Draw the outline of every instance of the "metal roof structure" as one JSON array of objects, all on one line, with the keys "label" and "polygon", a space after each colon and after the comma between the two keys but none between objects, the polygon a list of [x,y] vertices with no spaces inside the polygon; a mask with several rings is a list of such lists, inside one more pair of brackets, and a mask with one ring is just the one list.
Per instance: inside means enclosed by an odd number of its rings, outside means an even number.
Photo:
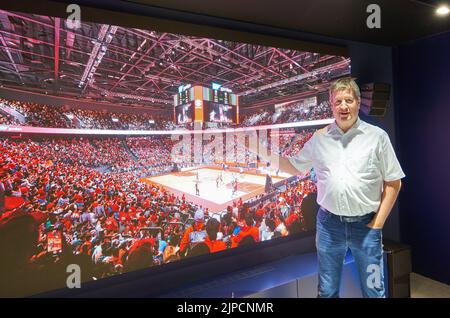
[{"label": "metal roof structure", "polygon": [[173,97],[177,92],[178,86],[188,84],[210,87],[212,82],[218,82],[241,97],[241,106],[283,102],[325,89],[330,79],[350,73],[350,59],[345,57],[226,41],[218,39],[203,38],[95,23],[81,22],[80,28],[72,29],[65,19],[0,10],[0,81],[3,86],[52,95],[90,100],[101,100],[114,103],[129,104],[165,109],[173,106]]}]

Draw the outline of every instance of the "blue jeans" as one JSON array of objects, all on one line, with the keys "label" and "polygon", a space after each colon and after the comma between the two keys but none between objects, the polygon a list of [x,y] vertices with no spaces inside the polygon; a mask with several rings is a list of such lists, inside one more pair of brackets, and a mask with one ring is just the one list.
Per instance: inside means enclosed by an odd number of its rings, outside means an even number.
[{"label": "blue jeans", "polygon": [[318,298],[326,298],[339,297],[339,291],[344,259],[349,247],[355,259],[360,278],[362,293],[365,298],[385,298],[385,293],[383,267],[383,257],[382,234],[382,229],[371,229],[367,225],[372,219],[375,213],[370,213],[357,219],[345,219],[320,208],[317,215],[316,248],[317,246],[319,280],[318,293]]}]

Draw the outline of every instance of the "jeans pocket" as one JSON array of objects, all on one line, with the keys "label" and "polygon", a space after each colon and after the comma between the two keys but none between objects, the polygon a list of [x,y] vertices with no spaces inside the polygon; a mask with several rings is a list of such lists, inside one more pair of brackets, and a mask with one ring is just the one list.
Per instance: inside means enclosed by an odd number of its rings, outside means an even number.
[{"label": "jeans pocket", "polygon": [[366,224],[365,226],[368,234],[376,236],[380,236],[382,232],[382,229],[372,228],[370,227]]},{"label": "jeans pocket", "polygon": [[370,213],[367,217],[368,218],[364,221],[363,222],[364,226],[368,229],[373,230],[382,230],[380,229],[375,229],[368,226],[372,221],[375,216],[375,214],[374,213]]},{"label": "jeans pocket", "polygon": [[367,238],[374,242],[380,242],[382,239],[382,229],[378,229],[367,227],[368,231],[367,232]]}]

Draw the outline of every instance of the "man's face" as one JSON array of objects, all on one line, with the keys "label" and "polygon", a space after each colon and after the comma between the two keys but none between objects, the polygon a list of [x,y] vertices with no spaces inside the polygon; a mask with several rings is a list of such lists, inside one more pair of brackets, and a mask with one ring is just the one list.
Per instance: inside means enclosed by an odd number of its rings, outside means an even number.
[{"label": "man's face", "polygon": [[332,95],[330,102],[331,102],[333,114],[337,124],[341,128],[348,128],[352,126],[356,122],[358,115],[360,104],[359,100],[354,96],[353,91],[349,89],[335,91]]}]

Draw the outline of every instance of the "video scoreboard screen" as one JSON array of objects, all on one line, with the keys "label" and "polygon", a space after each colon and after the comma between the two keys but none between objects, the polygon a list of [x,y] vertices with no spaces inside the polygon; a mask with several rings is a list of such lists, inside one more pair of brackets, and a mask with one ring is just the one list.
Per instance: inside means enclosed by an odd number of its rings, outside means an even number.
[{"label": "video scoreboard screen", "polygon": [[193,115],[194,117],[193,111],[193,107],[192,103],[188,103],[183,105],[177,106],[175,107],[175,111],[176,123],[179,124],[191,123],[193,120]]},{"label": "video scoreboard screen", "polygon": [[237,106],[238,102],[238,96],[235,94],[220,87],[219,89],[213,89],[205,87],[203,87],[203,100],[208,101],[225,105],[228,105]]},{"label": "video scoreboard screen", "polygon": [[191,101],[189,94],[189,90],[186,90],[178,94],[179,98],[180,104],[186,104]]},{"label": "video scoreboard screen", "polygon": [[230,104],[229,95],[229,93],[227,92],[222,91],[218,90],[213,90],[213,102],[221,104],[228,105]]},{"label": "video scoreboard screen", "polygon": [[177,106],[184,105],[193,101],[194,101],[194,92],[193,88],[187,88],[189,89],[185,89],[178,92],[177,95],[174,95],[174,104],[175,108]]},{"label": "video scoreboard screen", "polygon": [[221,103],[211,102],[204,102],[204,117],[206,122],[219,123],[236,123],[236,106],[229,105]]}]

